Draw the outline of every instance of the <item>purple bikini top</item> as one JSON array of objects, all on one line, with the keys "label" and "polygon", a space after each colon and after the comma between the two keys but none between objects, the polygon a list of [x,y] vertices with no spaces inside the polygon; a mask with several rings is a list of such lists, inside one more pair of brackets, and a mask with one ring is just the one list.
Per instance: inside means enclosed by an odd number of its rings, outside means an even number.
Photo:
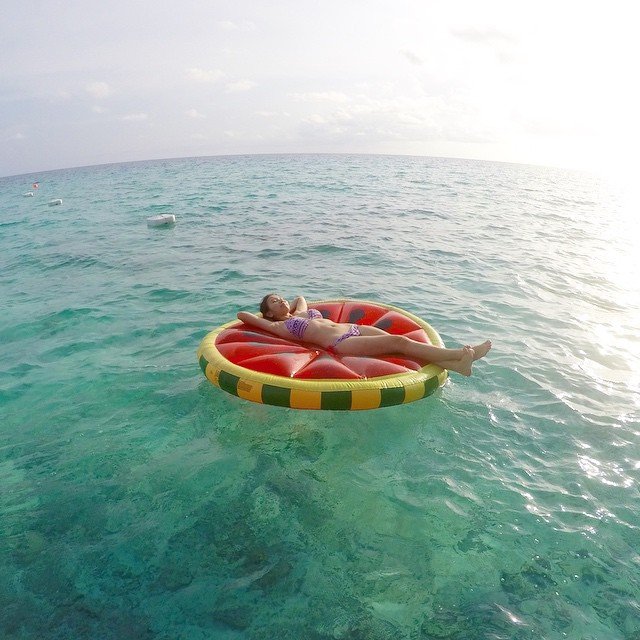
[{"label": "purple bikini top", "polygon": [[297,339],[302,340],[305,332],[311,319],[318,319],[323,317],[320,311],[313,309],[308,309],[307,314],[307,318],[296,316],[286,319],[284,324],[288,331]]}]

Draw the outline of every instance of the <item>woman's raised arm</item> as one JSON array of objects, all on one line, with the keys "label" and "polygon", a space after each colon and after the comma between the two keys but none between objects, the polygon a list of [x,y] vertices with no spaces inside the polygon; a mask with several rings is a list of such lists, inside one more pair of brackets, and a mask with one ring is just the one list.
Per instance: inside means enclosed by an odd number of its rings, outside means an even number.
[{"label": "woman's raised arm", "polygon": [[244,323],[251,326],[262,329],[267,330],[272,324],[272,322],[259,317],[252,313],[242,311],[237,313],[237,318]]},{"label": "woman's raised arm", "polygon": [[241,311],[237,313],[237,318],[244,323],[252,327],[266,331],[274,335],[282,337],[283,336],[288,336],[288,331],[283,327],[281,322],[273,322],[257,316],[253,313]]},{"label": "woman's raised arm", "polygon": [[290,313],[294,315],[307,314],[308,306],[306,300],[303,296],[297,296],[294,300],[290,309]]}]

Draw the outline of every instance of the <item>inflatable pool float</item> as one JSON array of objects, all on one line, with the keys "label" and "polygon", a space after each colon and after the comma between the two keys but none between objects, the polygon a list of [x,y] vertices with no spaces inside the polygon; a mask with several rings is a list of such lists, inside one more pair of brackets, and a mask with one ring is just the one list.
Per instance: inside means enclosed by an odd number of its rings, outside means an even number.
[{"label": "inflatable pool float", "polygon": [[[200,366],[208,380],[228,393],[253,402],[302,409],[364,410],[412,402],[430,395],[446,381],[447,371],[435,365],[416,361],[392,354],[372,357],[341,356],[311,344],[280,338],[235,320],[216,328],[204,337],[197,352]],[[374,302],[351,300],[332,300],[309,303],[331,321],[375,326],[393,334],[398,334],[438,346],[444,346],[439,334],[425,321],[399,308]]]},{"label": "inflatable pool float", "polygon": [[158,215],[147,218],[147,224],[149,227],[153,227],[169,225],[175,224],[176,220],[176,216],[172,214],[161,214],[163,215]]}]

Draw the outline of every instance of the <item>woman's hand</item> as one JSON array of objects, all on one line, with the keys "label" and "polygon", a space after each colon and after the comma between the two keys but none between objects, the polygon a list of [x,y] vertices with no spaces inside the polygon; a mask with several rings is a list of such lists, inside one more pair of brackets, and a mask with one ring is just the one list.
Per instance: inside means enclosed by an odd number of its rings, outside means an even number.
[{"label": "woman's hand", "polygon": [[290,314],[295,315],[306,314],[308,308],[306,300],[303,296],[299,296],[294,299],[290,309]]}]

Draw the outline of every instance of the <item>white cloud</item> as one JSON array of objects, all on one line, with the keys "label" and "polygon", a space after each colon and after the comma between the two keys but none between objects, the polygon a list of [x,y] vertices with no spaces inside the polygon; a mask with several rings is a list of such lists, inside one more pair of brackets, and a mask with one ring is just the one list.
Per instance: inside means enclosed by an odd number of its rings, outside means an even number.
[{"label": "white cloud", "polygon": [[214,83],[224,77],[225,73],[221,70],[217,69],[213,70],[209,70],[198,68],[190,68],[186,70],[186,75],[189,80],[200,83]]},{"label": "white cloud", "polygon": [[101,114],[106,112],[107,110],[103,107],[98,105],[94,105],[92,108],[92,110],[94,113]]},{"label": "white cloud", "polygon": [[188,110],[185,113],[188,117],[196,119],[205,118],[205,115],[194,109],[193,108]]},{"label": "white cloud", "polygon": [[251,89],[256,86],[256,83],[250,80],[241,80],[233,82],[226,84],[226,90],[228,93],[237,92],[247,91]]},{"label": "white cloud", "polygon": [[348,102],[350,98],[345,93],[334,91],[327,91],[323,92],[313,92],[293,93],[289,95],[291,99],[298,102],[312,102],[343,103]]},{"label": "white cloud", "polygon": [[412,51],[407,49],[400,50],[400,52],[408,61],[414,65],[419,66],[423,65],[423,60]]},{"label": "white cloud", "polygon": [[343,104],[316,104],[313,112],[301,113],[298,121],[303,133],[317,138],[340,139],[348,145],[349,141],[359,138],[375,139],[379,142],[392,140],[408,142],[441,140],[445,139],[483,142],[500,138],[504,131],[492,121],[486,121],[477,110],[460,98],[445,98],[422,95],[402,96],[390,91],[388,96],[373,93],[347,96]]},{"label": "white cloud", "polygon": [[121,120],[131,122],[140,121],[144,121],[148,119],[148,113],[134,113],[125,115],[121,117]]},{"label": "white cloud", "polygon": [[57,102],[70,100],[72,97],[72,93],[66,90],[62,89],[57,89],[53,91],[51,98],[52,102],[56,103]]},{"label": "white cloud", "polygon": [[103,99],[109,97],[112,93],[110,86],[105,82],[98,81],[94,81],[87,84],[85,88],[87,92],[93,97],[97,99]]},{"label": "white cloud", "polygon": [[220,21],[217,23],[218,25],[222,30],[231,31],[238,29],[238,25],[234,22],[229,20],[224,20],[226,21]]},{"label": "white cloud", "polygon": [[515,43],[516,39],[507,33],[498,29],[492,28],[466,28],[462,29],[451,29],[451,32],[455,37],[467,42],[483,44],[494,44],[499,42],[504,43]]},{"label": "white cloud", "polygon": [[325,117],[319,114],[313,114],[301,120],[305,123],[312,124],[325,124],[329,121]]}]

